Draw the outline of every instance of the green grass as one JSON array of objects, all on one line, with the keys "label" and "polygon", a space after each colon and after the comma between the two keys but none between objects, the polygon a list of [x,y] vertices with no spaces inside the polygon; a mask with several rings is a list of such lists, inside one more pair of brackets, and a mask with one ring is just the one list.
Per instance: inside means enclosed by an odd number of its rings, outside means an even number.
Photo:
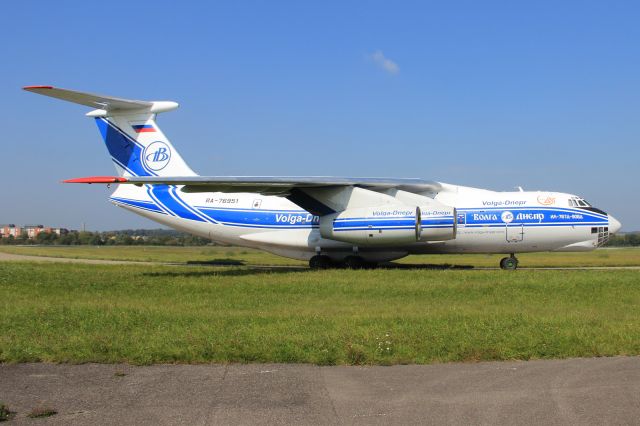
[{"label": "green grass", "polygon": [[285,258],[254,249],[237,247],[206,246],[188,247],[156,246],[0,246],[0,252],[38,256],[110,260],[119,260],[153,262],[183,263],[192,262],[240,262],[255,265],[304,265],[308,263]]},{"label": "green grass", "polygon": [[[0,246],[0,252],[39,256],[115,260],[146,261],[178,263],[197,262],[223,263],[228,262],[241,262],[248,265],[306,265],[306,262],[288,259],[250,248],[212,246],[194,247],[140,246]],[[640,248],[612,248],[580,253],[527,253],[518,255],[521,267],[549,267],[566,266],[570,267],[593,266],[640,266]],[[409,256],[396,262],[403,264],[465,265],[479,267],[497,267],[500,259],[505,255],[464,254],[466,255],[419,255]]]},{"label": "green grass", "polygon": [[387,270],[361,271],[259,270],[243,267],[197,267],[150,265],[95,265],[17,262],[0,262],[0,362],[128,362],[133,364],[223,362],[298,362],[320,364],[384,364],[600,356],[640,354],[640,273],[631,270],[611,271],[547,271]]}]

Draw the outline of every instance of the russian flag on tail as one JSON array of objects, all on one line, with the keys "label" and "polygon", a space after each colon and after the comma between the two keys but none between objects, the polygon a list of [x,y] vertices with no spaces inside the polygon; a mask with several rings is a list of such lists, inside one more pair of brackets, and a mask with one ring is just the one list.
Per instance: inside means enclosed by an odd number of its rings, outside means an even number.
[{"label": "russian flag on tail", "polygon": [[139,125],[132,125],[132,127],[136,133],[156,132],[154,131],[156,131],[152,124],[143,124]]}]

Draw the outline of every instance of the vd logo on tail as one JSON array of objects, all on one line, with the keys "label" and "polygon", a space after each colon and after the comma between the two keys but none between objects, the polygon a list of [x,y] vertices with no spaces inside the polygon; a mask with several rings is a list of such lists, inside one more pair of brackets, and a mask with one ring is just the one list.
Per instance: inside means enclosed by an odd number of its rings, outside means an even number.
[{"label": "vd logo on tail", "polygon": [[161,141],[155,141],[145,147],[143,154],[143,161],[148,168],[154,171],[158,171],[164,169],[168,165],[171,158],[171,149],[167,144]]}]

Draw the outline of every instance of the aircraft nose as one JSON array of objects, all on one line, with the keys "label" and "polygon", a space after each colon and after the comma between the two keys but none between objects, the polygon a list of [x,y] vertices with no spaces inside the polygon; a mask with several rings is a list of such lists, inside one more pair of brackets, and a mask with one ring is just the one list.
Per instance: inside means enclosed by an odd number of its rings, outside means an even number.
[{"label": "aircraft nose", "polygon": [[609,228],[609,232],[612,234],[616,233],[620,230],[621,226],[622,226],[620,222],[612,216],[608,214]]}]

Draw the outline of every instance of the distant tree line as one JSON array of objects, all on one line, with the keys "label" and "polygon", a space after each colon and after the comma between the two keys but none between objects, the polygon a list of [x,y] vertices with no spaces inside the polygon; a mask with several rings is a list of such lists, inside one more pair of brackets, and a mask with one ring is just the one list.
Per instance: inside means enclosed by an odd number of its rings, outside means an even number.
[{"label": "distant tree line", "polygon": [[611,236],[607,246],[623,247],[628,246],[640,246],[640,232],[631,232],[633,233],[628,233],[613,235]]},{"label": "distant tree line", "polygon": [[41,233],[32,239],[27,238],[26,233],[16,238],[12,236],[0,239],[0,244],[7,245],[100,245],[153,245],[176,246],[200,246],[210,244],[210,240],[173,230],[157,229],[131,229],[129,230],[124,230],[100,232],[78,231],[71,231],[65,234],[59,235],[52,233]]}]

